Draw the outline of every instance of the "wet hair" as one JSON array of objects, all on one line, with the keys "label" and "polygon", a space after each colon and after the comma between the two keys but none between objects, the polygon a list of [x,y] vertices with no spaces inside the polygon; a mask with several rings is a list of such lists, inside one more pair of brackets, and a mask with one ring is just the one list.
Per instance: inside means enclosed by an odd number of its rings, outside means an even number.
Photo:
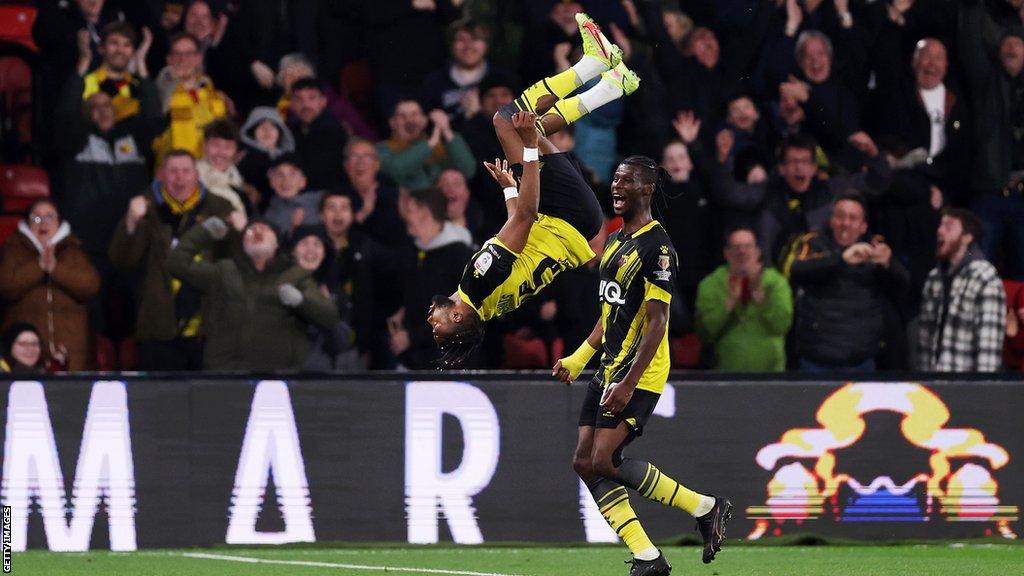
[{"label": "wet hair", "polygon": [[656,161],[646,156],[634,155],[626,158],[621,161],[620,165],[629,165],[637,167],[640,171],[640,175],[643,180],[644,184],[651,184],[657,187],[660,179],[660,166]]},{"label": "wet hair", "polygon": [[239,133],[238,129],[232,121],[226,118],[222,118],[213,121],[206,125],[203,129],[204,140],[216,139],[220,139],[233,141],[237,143],[239,138]]},{"label": "wet hair", "polygon": [[957,220],[961,223],[963,230],[963,234],[972,234],[974,243],[980,243],[982,236],[982,223],[978,216],[971,211],[966,209],[949,207],[942,210],[942,216],[953,218]]},{"label": "wet hair", "polygon": [[437,370],[461,368],[481,344],[485,335],[483,323],[477,315],[465,315],[455,334],[437,339],[441,354],[436,363]]},{"label": "wet hair", "polygon": [[127,22],[119,21],[109,23],[101,31],[101,41],[105,43],[109,36],[114,34],[123,36],[127,38],[133,47],[138,47],[139,39],[138,33],[133,25]]}]

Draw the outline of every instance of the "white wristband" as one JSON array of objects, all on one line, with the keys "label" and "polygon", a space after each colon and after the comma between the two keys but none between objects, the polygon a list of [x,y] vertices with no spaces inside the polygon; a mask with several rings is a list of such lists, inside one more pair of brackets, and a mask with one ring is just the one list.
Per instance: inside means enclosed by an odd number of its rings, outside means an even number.
[{"label": "white wristband", "polygon": [[523,162],[535,162],[539,160],[538,148],[531,148],[523,147]]},{"label": "white wristband", "polygon": [[504,196],[506,201],[513,199],[518,197],[518,189],[514,186],[504,187],[503,190]]}]

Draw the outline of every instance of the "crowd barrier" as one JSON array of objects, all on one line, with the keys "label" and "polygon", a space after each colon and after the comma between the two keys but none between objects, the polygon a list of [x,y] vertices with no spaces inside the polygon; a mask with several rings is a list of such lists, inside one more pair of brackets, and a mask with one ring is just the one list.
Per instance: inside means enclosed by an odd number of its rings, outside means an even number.
[{"label": "crowd barrier", "polygon": [[[584,383],[567,387],[538,376],[458,376],[392,374],[294,379],[237,377],[8,380],[0,383],[3,474],[0,498],[10,511],[14,549],[77,551],[330,541],[454,542],[464,544],[505,541],[604,542],[616,540],[570,467]],[[625,454],[653,461],[666,473],[697,490],[729,496],[736,507],[729,536],[766,539],[799,532],[868,539],[1012,537],[1023,530],[1018,511],[1024,499],[1024,381],[825,381],[693,379],[685,375],[671,380],[643,436]],[[667,538],[693,532],[693,519],[633,495],[633,504],[653,538]]]}]

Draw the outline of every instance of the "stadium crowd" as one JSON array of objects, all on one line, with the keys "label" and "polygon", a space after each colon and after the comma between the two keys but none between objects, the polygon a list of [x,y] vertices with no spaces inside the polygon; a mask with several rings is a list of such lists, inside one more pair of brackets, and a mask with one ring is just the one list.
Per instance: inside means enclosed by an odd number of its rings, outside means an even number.
[{"label": "stadium crowd", "polygon": [[[620,158],[637,153],[660,160],[664,168],[654,207],[681,257],[669,329],[675,366],[736,371],[905,370],[980,372],[1022,369],[1024,343],[1024,0],[518,0],[120,0],[38,0],[32,34],[38,50],[35,158],[49,175],[51,195],[29,206],[0,250],[3,368],[8,371],[121,370],[288,370],[431,369],[438,355],[425,315],[433,295],[452,293],[469,255],[505,221],[503,194],[480,164],[502,155],[490,118],[528,84],[569,67],[581,48],[574,14],[583,9],[596,19],[643,80],[639,92],[588,115],[551,141],[574,156],[610,216],[609,180]],[[553,285],[515,313],[491,325],[474,367],[545,368],[588,335],[598,314],[598,261],[560,275]],[[5,141],[5,164],[25,160]],[[620,223],[610,218],[594,252]]]}]

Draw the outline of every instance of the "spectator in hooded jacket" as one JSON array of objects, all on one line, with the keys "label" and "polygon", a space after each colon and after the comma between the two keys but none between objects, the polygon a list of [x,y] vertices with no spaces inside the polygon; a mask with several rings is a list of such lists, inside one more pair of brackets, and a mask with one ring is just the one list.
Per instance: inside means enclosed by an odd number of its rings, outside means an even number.
[{"label": "spectator in hooded jacket", "polygon": [[995,268],[978,248],[982,233],[981,221],[976,215],[964,209],[946,208],[937,232],[938,242],[936,255],[940,264],[928,275],[923,290],[918,337],[918,369],[925,371],[948,372],[995,372],[1001,369],[1006,320],[1006,299],[1004,286]]},{"label": "spectator in hooded jacket", "polygon": [[261,196],[257,201],[253,198],[253,206],[263,211],[273,192],[270,186],[268,172],[272,164],[278,157],[295,152],[295,142],[291,131],[274,108],[268,107],[257,107],[252,110],[241,129],[240,136],[244,151],[244,155],[238,163],[238,168],[245,182],[252,184]]},{"label": "spectator in hooded jacket", "polygon": [[806,233],[797,245],[795,256],[788,271],[791,283],[797,292],[794,332],[799,366],[802,371],[817,372],[834,370],[873,371],[885,330],[885,298],[900,298],[909,286],[909,275],[905,268],[892,257],[892,250],[881,237],[867,237],[867,210],[865,201],[856,193],[840,196],[833,204],[827,230]]},{"label": "spectator in hooded jacket", "polygon": [[67,222],[62,220],[56,207],[50,200],[39,200],[32,205],[24,221],[19,223],[18,233],[9,238],[0,251],[0,297],[5,305],[4,326],[22,322],[44,327],[47,342],[52,357],[62,356],[67,369],[73,371],[90,370],[94,365],[86,302],[99,292],[100,279]]},{"label": "spectator in hooded jacket", "polygon": [[245,226],[242,235],[243,254],[215,260],[196,259],[199,254],[209,251],[214,243],[225,238],[231,228],[241,223],[237,219],[229,225],[219,218],[209,218],[187,232],[168,256],[167,267],[174,275],[204,293],[209,301],[204,348],[204,370],[300,370],[309,355],[308,329],[310,325],[329,331],[340,321],[337,310],[321,292],[311,273],[293,262],[288,255],[280,253],[277,234],[266,222],[255,221]]}]

